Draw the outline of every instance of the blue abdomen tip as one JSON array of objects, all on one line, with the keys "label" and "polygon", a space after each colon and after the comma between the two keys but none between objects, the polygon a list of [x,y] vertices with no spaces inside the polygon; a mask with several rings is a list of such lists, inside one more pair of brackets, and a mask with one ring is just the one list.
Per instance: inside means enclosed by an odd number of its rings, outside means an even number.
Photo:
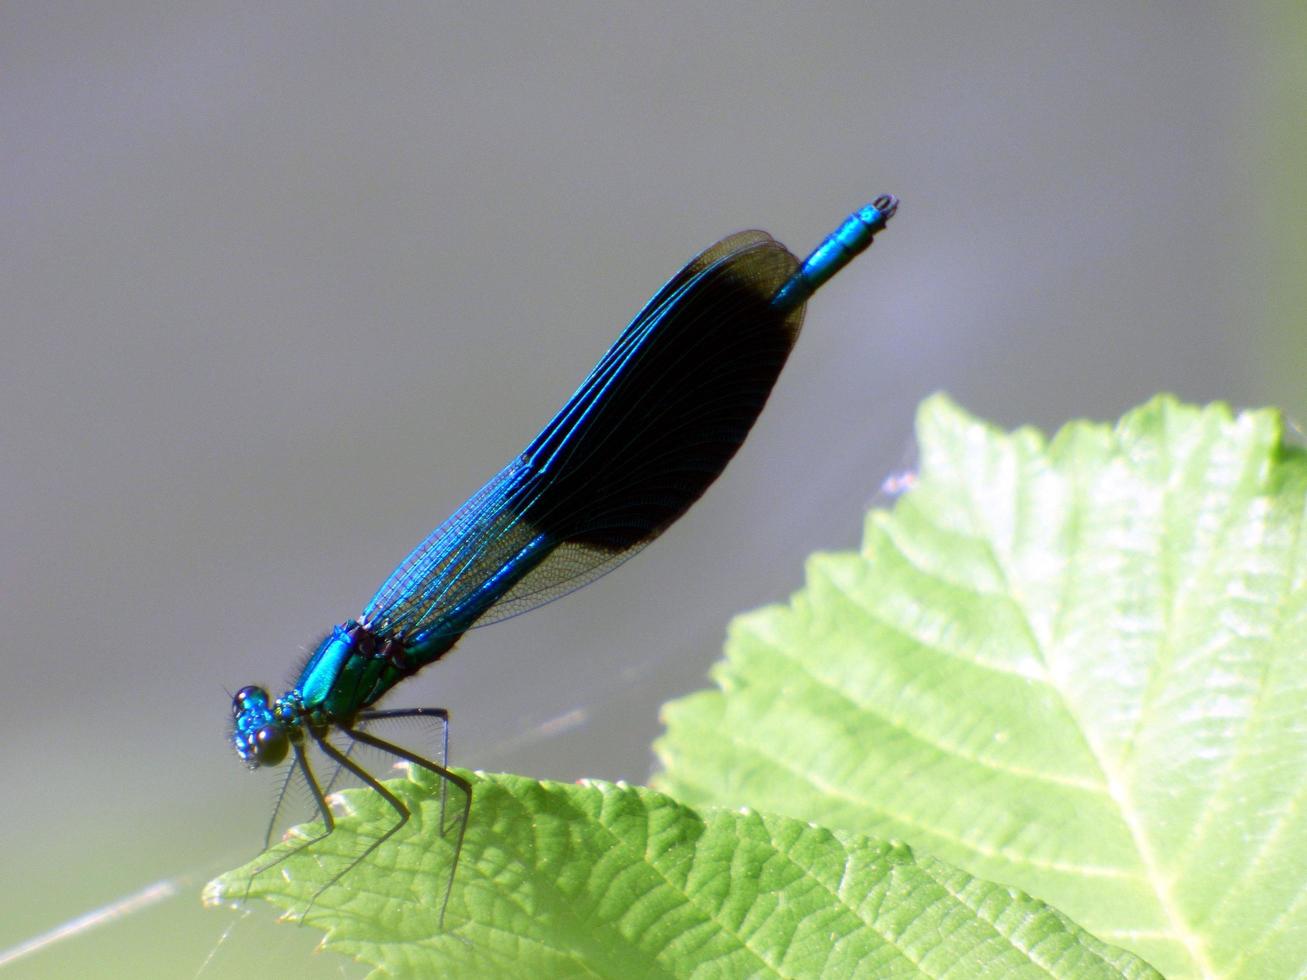
[{"label": "blue abdomen tip", "polygon": [[870,245],[876,235],[896,212],[899,202],[893,195],[883,195],[852,214],[811,253],[800,268],[778,291],[772,301],[773,305],[782,309],[790,309],[803,303],[821,286]]}]

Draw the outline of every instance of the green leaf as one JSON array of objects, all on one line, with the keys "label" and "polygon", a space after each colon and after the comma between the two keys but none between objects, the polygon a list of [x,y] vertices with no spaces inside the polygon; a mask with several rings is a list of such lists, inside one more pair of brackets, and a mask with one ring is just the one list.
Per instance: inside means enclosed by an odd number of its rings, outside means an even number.
[{"label": "green leaf", "polygon": [[1054,905],[1101,938],[1131,949],[1172,976],[1277,977],[1301,974],[1307,955],[1307,499],[1307,457],[1283,443],[1278,413],[1190,407],[1161,396],[1111,426],[1074,422],[1048,444],[1036,431],[1001,433],[937,396],[922,405],[917,425],[923,465],[917,483],[891,511],[870,514],[862,552],[816,556],[808,564],[806,587],[788,603],[737,618],[714,678],[719,688],[668,705],[657,786],[691,803],[730,802],[896,839],[989,879],[1009,883]]},{"label": "green leaf", "polygon": [[413,823],[332,887],[316,893],[391,822],[394,813],[376,793],[361,790],[344,793],[348,810],[334,833],[259,875],[250,872],[291,848],[290,843],[209,885],[209,902],[261,896],[303,917],[328,933],[324,945],[356,957],[389,975],[665,977],[678,976],[1035,976],[1080,977],[1157,976],[1145,964],[1083,932],[1061,914],[1014,890],[980,881],[936,860],[916,856],[908,847],[749,811],[695,811],[657,792],[604,783],[564,784],[464,773],[474,783],[474,805],[445,923],[438,920],[452,854],[452,833],[441,836],[439,794],[427,780],[386,783],[414,811]]}]

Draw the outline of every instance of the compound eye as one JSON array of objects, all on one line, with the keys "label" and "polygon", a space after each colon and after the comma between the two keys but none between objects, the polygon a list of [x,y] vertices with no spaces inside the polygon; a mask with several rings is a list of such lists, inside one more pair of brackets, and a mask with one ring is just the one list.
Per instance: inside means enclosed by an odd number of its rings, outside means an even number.
[{"label": "compound eye", "polygon": [[289,749],[289,739],[285,731],[277,724],[270,724],[262,727],[255,733],[252,746],[253,750],[253,761],[256,766],[276,766],[284,760]]},{"label": "compound eye", "polygon": [[250,685],[241,688],[233,697],[232,706],[233,717],[239,716],[245,709],[250,701],[266,704],[268,700],[268,694],[266,690],[258,686]]}]

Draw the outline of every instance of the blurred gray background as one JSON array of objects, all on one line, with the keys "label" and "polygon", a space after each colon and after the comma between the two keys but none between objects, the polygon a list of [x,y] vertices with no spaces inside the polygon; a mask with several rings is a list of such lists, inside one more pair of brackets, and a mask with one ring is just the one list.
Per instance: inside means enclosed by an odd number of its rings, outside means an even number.
[{"label": "blurred gray background", "polygon": [[282,689],[312,640],[358,610],[406,552],[535,434],[654,289],[697,250],[741,227],[762,226],[803,255],[851,209],[888,190],[904,199],[892,227],[810,304],[805,334],[750,442],[701,504],[639,559],[568,600],[470,635],[446,661],[400,688],[391,704],[452,707],[457,764],[557,778],[647,779],[661,702],[703,686],[731,615],[793,592],[811,550],[856,547],[863,514],[885,476],[909,460],[915,403],[938,388],[1003,425],[1111,418],[1157,391],[1304,412],[1301,288],[1303,100],[1287,51],[1303,17],[1286,4],[1154,3],[928,5],[902,0],[870,4],[232,5],[6,3],[0,9],[0,604],[0,777],[0,951],[160,879],[178,879],[178,897],[15,962],[3,976],[183,976],[340,975],[337,959],[310,953],[317,934],[198,908],[202,882],[258,852],[274,780],[244,772],[228,745],[229,691],[254,681]]}]

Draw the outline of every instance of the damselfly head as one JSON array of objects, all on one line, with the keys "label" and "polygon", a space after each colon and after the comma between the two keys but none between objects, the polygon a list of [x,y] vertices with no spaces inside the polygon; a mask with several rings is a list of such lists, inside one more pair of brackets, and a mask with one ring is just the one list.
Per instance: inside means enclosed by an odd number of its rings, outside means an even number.
[{"label": "damselfly head", "polygon": [[286,728],[276,719],[267,690],[257,686],[246,686],[239,690],[233,698],[232,706],[234,725],[232,741],[238,755],[251,769],[263,766],[275,766],[284,760],[289,750],[290,740]]}]

